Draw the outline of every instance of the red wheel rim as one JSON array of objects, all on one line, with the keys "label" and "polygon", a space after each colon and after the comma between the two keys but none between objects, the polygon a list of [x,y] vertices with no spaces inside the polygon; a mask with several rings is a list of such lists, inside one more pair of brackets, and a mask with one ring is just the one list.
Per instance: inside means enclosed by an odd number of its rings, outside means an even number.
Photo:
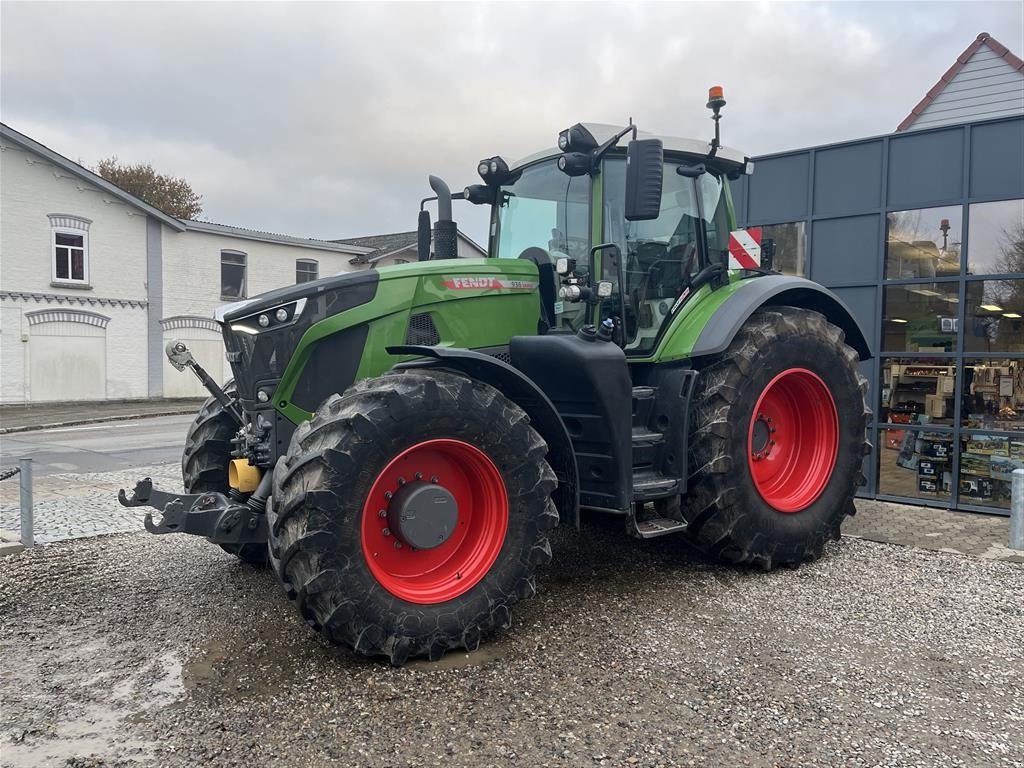
[{"label": "red wheel rim", "polygon": [[838,451],[839,431],[836,405],[829,389],[817,374],[802,368],[791,368],[780,373],[769,382],[756,403],[748,432],[748,465],[757,490],[765,502],[779,512],[794,513],[807,508],[821,495],[830,480]]},{"label": "red wheel rim", "polygon": [[[468,443],[452,439],[434,439],[415,444],[392,459],[374,481],[363,508],[361,532],[363,553],[371,574],[388,592],[406,601],[419,604],[441,603],[456,598],[480,582],[493,565],[504,543],[508,525],[508,503],[506,490],[500,471],[486,454]],[[455,528],[445,542],[431,549],[417,549],[404,544],[388,527],[387,512],[392,496],[403,484],[416,480],[437,483],[454,497],[459,511]]]}]

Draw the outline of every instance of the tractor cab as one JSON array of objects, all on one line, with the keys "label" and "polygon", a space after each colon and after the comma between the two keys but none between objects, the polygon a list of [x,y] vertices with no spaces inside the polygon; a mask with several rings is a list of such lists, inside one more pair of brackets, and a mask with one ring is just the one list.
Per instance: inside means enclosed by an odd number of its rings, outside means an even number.
[{"label": "tractor cab", "polygon": [[[558,294],[554,299],[555,330],[577,330],[583,325],[612,321],[619,342],[629,356],[649,356],[669,321],[701,284],[723,278],[729,267],[729,234],[737,226],[728,181],[753,168],[743,154],[723,147],[710,159],[708,143],[640,134],[623,147],[614,145],[593,160],[564,140],[565,149],[538,153],[512,165],[499,182],[490,181],[492,159],[479,164],[484,180],[494,186],[490,233],[490,256],[500,258],[526,258],[551,263],[559,274]],[[629,130],[606,125],[579,124],[561,134],[596,150]]]}]

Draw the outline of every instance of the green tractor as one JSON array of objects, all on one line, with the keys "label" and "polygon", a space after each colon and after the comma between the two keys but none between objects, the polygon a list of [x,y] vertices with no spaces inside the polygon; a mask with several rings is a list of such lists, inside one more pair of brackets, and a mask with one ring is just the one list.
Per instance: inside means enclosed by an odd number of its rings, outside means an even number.
[{"label": "green tractor", "polygon": [[[166,348],[172,365],[195,372],[212,393],[189,431],[182,461],[185,495],[160,492],[145,478],[121,503],[158,509],[144,520],[149,532],[199,534],[249,563],[270,563],[304,620],[330,641],[401,665],[409,657],[439,658],[452,648],[476,649],[481,639],[509,626],[511,606],[535,593],[535,570],[553,557],[547,534],[558,523],[579,527],[582,513],[620,516],[625,534],[642,539],[671,535],[717,559],[769,569],[815,559],[851,513],[867,444],[866,384],[857,366],[871,354],[853,315],[835,295],[811,281],[772,272],[770,255],[738,228],[728,183],[754,171],[749,158],[718,143],[721,90],[711,89],[716,137],[710,142],[643,135],[634,127],[577,124],[559,134],[557,146],[512,164],[493,156],[477,166],[482,182],[455,194],[431,176],[439,215],[431,233],[429,213],[420,210],[419,262],[341,275],[272,291],[217,310],[234,381],[220,388],[177,341]],[[457,259],[452,199],[491,208],[488,259]]]}]

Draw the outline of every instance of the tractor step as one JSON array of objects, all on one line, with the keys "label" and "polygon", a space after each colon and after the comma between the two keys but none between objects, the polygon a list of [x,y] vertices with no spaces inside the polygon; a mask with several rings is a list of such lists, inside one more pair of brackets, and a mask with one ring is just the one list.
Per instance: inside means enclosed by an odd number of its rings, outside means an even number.
[{"label": "tractor step", "polygon": [[680,493],[680,482],[677,478],[667,477],[659,473],[647,472],[643,472],[634,474],[633,483],[633,496],[634,502],[642,502],[674,495]]},{"label": "tractor step", "polygon": [[643,539],[648,539],[684,531],[687,527],[686,523],[668,518],[659,518],[641,521],[636,521],[635,516],[630,516],[634,530],[630,532],[636,536]]}]

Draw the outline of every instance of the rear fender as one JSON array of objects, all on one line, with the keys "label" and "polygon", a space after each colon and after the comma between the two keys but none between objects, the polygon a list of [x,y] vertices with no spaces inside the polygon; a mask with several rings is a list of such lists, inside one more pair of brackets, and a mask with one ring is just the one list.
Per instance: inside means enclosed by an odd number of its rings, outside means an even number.
[{"label": "rear fender", "polygon": [[718,354],[727,349],[738,331],[755,311],[765,306],[789,306],[807,309],[821,313],[830,322],[844,331],[846,343],[857,352],[861,360],[867,360],[872,356],[865,337],[853,314],[843,301],[827,288],[804,278],[782,275],[770,275],[746,279],[741,288],[733,292],[715,311],[711,319],[700,332],[692,348],[691,357],[697,357]]},{"label": "rear fender", "polygon": [[579,527],[579,490],[578,469],[570,437],[556,409],[547,396],[524,374],[509,364],[488,355],[467,349],[455,348],[405,345],[387,347],[387,353],[394,355],[417,355],[418,359],[398,363],[393,369],[435,368],[462,374],[492,386],[523,409],[529,417],[531,425],[548,444],[547,459],[558,479],[558,486],[553,495],[561,520]]}]

